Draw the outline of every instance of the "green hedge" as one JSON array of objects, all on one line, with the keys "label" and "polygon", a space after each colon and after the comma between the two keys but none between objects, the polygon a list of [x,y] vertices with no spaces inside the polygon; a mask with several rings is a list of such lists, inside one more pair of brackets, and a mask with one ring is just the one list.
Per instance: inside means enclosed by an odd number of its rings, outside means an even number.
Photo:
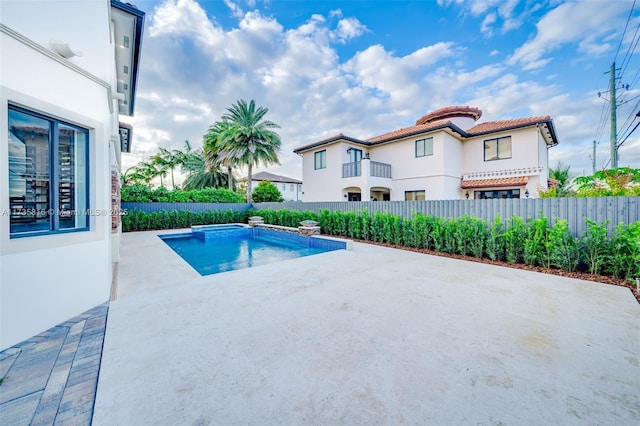
[{"label": "green hedge", "polygon": [[171,191],[164,187],[153,189],[141,184],[134,184],[136,185],[123,186],[121,190],[121,202],[199,202],[222,203],[242,203],[246,202],[246,198],[242,195],[225,188],[207,188],[200,190],[193,190],[185,191],[176,189]]},{"label": "green hedge", "polygon": [[147,213],[140,211],[130,211],[125,215],[122,216],[122,226],[124,232],[133,231],[186,228],[191,226],[227,223],[247,223],[248,212],[230,210],[223,210],[200,212],[195,212],[184,210],[173,210],[169,211],[165,210],[159,212]]},{"label": "green hedge", "polygon": [[249,213],[262,216],[266,223],[295,227],[300,220],[309,219],[320,221],[321,230],[325,234],[432,250],[509,262],[573,271],[580,270],[595,274],[606,274],[631,280],[640,276],[640,223],[617,225],[612,236],[607,235],[608,223],[598,224],[587,219],[587,230],[578,238],[573,237],[565,220],[557,220],[552,224],[544,217],[525,221],[516,216],[504,222],[498,215],[492,223],[467,216],[455,219],[443,218],[416,213],[412,219],[405,219],[389,213],[348,212],[321,210],[319,214],[309,212],[282,210],[261,210]]}]

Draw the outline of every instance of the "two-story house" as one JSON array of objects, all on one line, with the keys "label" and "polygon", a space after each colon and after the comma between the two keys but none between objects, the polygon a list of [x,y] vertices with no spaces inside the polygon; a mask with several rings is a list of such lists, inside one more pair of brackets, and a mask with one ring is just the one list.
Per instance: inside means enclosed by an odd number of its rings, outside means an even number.
[{"label": "two-story house", "polygon": [[303,162],[304,201],[362,201],[506,198],[536,197],[540,188],[548,188],[548,148],[555,146],[558,142],[552,119],[548,116],[477,123],[482,114],[481,109],[465,106],[451,106],[430,113],[418,119],[414,125],[363,140],[340,134],[294,149]]},{"label": "two-story house", "polygon": [[120,116],[133,116],[144,14],[133,6],[114,0],[75,1],[65,0],[41,0],[37,1],[0,1],[0,135],[4,136],[0,145],[0,350],[8,347],[109,300],[114,264],[118,259],[120,227],[119,214],[120,154],[130,150],[132,126],[119,122]]},{"label": "two-story house", "polygon": [[[292,178],[267,172],[259,172],[252,175],[252,189],[254,190],[260,182],[267,181],[272,182],[280,192],[285,202],[286,201],[302,201],[302,181]],[[241,179],[241,181],[246,181],[247,177]]]}]

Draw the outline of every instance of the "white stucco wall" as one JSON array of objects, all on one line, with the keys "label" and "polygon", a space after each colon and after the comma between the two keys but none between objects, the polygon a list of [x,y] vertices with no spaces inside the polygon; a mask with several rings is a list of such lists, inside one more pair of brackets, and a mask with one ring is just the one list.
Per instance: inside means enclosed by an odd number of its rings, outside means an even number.
[{"label": "white stucco wall", "polygon": [[[342,184],[341,180],[343,159],[341,150],[347,151],[344,143],[335,143],[312,151],[306,152],[303,156],[303,200],[307,202],[320,201],[337,201],[342,200]],[[314,153],[322,150],[326,150],[326,168],[314,170]]]},{"label": "white stucco wall", "polygon": [[[16,238],[9,237],[9,214],[2,214],[0,220],[0,349],[6,348],[108,300],[111,280],[110,216],[90,216],[90,231]],[[9,212],[7,125],[9,103],[87,128],[90,134],[89,159],[90,208],[95,211],[110,211],[109,138],[118,131],[113,125],[118,119],[109,109],[110,99],[104,82],[99,82],[52,59],[31,46],[0,31],[0,134],[4,136],[0,142],[0,170],[3,175],[0,179],[0,211]],[[29,2],[1,1],[0,9],[1,22],[48,47],[48,38],[63,38],[67,41],[76,40],[79,45],[71,47],[83,50],[85,62],[74,62],[103,77],[113,75],[113,53],[109,40],[108,1],[78,2]]]},{"label": "white stucco wall", "polygon": [[51,40],[56,40],[68,43],[72,50],[82,52],[82,56],[68,59],[73,63],[106,81],[112,81],[114,71],[112,63],[109,59],[114,54],[110,45],[104,42],[110,39],[109,15],[111,6],[109,0],[91,0],[87,1],[67,0],[1,0],[0,5],[0,21],[9,27],[39,44],[48,48]]},{"label": "white stucco wall", "polygon": [[[534,126],[532,127],[481,136],[463,141],[463,168],[466,173],[516,169],[526,167],[538,167],[538,129]],[[509,159],[505,159],[489,161],[484,161],[484,141],[507,136],[511,136],[512,157]]]}]

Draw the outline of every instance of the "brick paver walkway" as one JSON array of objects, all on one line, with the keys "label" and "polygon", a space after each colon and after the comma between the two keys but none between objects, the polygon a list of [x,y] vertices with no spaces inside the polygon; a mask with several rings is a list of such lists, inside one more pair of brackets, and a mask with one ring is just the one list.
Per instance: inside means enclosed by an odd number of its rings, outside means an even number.
[{"label": "brick paver walkway", "polygon": [[108,308],[107,302],[0,353],[0,378],[5,377],[0,386],[0,425],[30,425],[71,424],[86,425],[91,423],[101,358]]}]

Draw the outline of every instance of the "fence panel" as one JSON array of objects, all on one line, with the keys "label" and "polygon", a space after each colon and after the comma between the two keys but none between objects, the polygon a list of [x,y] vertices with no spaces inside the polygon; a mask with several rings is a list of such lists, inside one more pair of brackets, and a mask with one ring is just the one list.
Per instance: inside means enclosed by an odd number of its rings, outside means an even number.
[{"label": "fence panel", "polygon": [[581,235],[586,228],[585,219],[589,219],[601,224],[608,220],[610,233],[618,223],[632,224],[640,220],[640,197],[602,197],[582,198],[572,197],[570,198],[518,199],[461,200],[395,201],[359,202],[308,202],[262,203],[253,204],[253,209],[283,209],[318,212],[323,209],[356,212],[364,210],[372,214],[377,211],[390,213],[406,218],[412,218],[415,212],[441,217],[456,218],[466,215],[482,219],[491,223],[497,215],[506,220],[516,215],[526,221],[544,216],[552,223],[557,219],[566,219],[574,236]]},{"label": "fence panel", "polygon": [[469,200],[388,201],[367,202],[310,202],[258,203],[252,204],[242,203],[146,203],[122,202],[121,209],[138,210],[148,213],[166,210],[187,210],[198,212],[213,210],[223,210],[246,211],[252,208],[256,210],[267,209],[279,210],[283,209],[319,212],[324,209],[358,213],[360,211],[389,213],[410,219],[417,212],[428,215],[451,218],[458,218],[466,215],[483,219],[488,222],[492,222],[497,214],[504,219],[509,219],[514,216],[527,220],[540,217],[541,214],[552,222],[557,219],[566,219],[573,234],[577,236],[582,234],[586,228],[585,218],[601,224],[608,220],[610,233],[618,223],[632,224],[640,220],[640,197],[594,197],[588,198],[509,199]]}]

